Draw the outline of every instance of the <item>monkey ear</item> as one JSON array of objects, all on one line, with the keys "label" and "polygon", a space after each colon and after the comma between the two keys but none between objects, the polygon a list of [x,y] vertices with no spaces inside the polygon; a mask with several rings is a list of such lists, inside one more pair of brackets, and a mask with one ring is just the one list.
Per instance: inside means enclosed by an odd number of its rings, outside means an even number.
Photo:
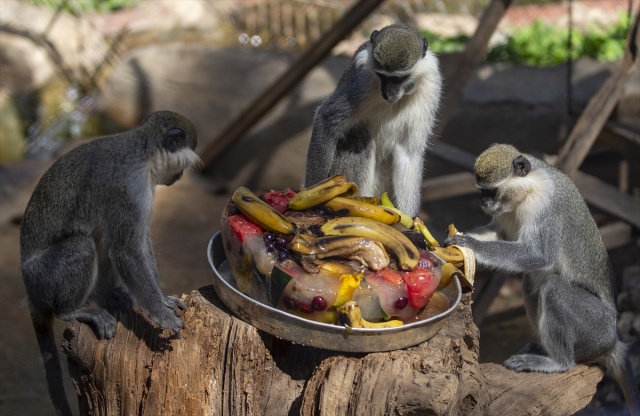
[{"label": "monkey ear", "polygon": [[375,40],[375,39],[380,32],[378,30],[374,30],[371,34],[370,39],[370,41],[373,45]]},{"label": "monkey ear", "polygon": [[186,135],[183,129],[175,127],[168,130],[163,140],[163,145],[164,149],[172,153],[186,145]]},{"label": "monkey ear", "polygon": [[423,38],[423,52],[422,57],[424,58],[426,55],[428,48],[428,40],[425,38]]},{"label": "monkey ear", "polygon": [[515,175],[522,177],[526,176],[530,172],[531,168],[531,164],[524,156],[520,155],[513,160],[513,171]]}]

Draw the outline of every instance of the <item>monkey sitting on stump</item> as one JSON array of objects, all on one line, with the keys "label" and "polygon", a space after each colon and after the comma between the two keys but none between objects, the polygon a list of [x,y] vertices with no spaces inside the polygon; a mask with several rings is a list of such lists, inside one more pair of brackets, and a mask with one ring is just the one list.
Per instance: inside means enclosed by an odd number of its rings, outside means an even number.
[{"label": "monkey sitting on stump", "polygon": [[437,58],[428,48],[428,42],[417,30],[402,24],[393,24],[371,34],[370,40],[359,47],[333,93],[320,105],[316,113],[306,164],[305,186],[310,186],[334,175],[344,175],[359,186],[361,195],[374,196],[389,191],[396,206],[411,216],[416,216],[420,211],[424,157],[435,122],[441,94],[441,79]]},{"label": "monkey sitting on stump", "polygon": [[490,223],[471,232],[450,237],[444,244],[465,246],[473,250],[479,264],[510,273],[525,273],[522,285],[527,316],[539,340],[539,344],[530,344],[518,353],[505,361],[504,365],[513,370],[551,373],[568,371],[578,363],[597,363],[605,366],[612,374],[621,387],[633,415],[640,415],[640,399],[627,354],[628,346],[619,340],[616,323],[617,313],[615,303],[615,277],[597,226],[577,187],[564,173],[534,157],[520,152],[510,145],[494,145],[477,157],[474,168],[477,185],[481,192],[481,207],[492,219]]},{"label": "monkey sitting on stump", "polygon": [[[149,230],[155,185],[170,185],[180,179],[184,170],[200,162],[194,150],[199,139],[192,123],[174,112],[163,111],[150,114],[140,126],[127,132],[97,139],[79,146],[57,160],[39,181],[27,206],[21,225],[21,252],[22,272],[33,324],[45,366],[49,392],[58,414],[71,414],[62,383],[62,374],[52,327],[54,317],[66,321],[76,320],[89,324],[98,338],[110,339],[115,335],[116,323],[115,318],[103,308],[114,295],[132,305],[136,302],[144,309],[150,319],[161,327],[171,329],[178,337],[184,324],[178,317],[179,309],[187,309],[176,297],[165,296],[161,290]],[[121,279],[126,288],[117,286]],[[88,306],[93,301],[98,307]]]}]

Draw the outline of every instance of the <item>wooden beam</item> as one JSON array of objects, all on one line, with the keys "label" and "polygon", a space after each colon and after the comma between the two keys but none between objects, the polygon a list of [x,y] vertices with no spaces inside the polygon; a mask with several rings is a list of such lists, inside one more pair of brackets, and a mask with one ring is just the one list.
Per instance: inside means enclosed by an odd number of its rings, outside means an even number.
[{"label": "wooden beam", "polygon": [[610,250],[621,247],[628,244],[632,241],[631,236],[631,227],[626,223],[619,221],[604,225],[599,228],[606,250]]},{"label": "wooden beam", "polygon": [[423,202],[429,202],[479,192],[475,184],[475,176],[469,172],[459,172],[454,174],[444,175],[428,179],[423,182]]},{"label": "wooden beam", "polygon": [[210,173],[215,168],[215,161],[243,135],[247,132],[287,94],[318,64],[330,53],[332,49],[354,29],[374,10],[385,0],[360,0],[352,8],[348,10],[338,22],[310,46],[306,50],[295,63],[276,80],[258,97],[250,103],[244,111],[227,124],[221,133],[216,137],[201,151],[200,156],[204,164],[201,172],[205,174]]},{"label": "wooden beam", "polygon": [[436,141],[431,146],[427,152],[427,157],[434,156],[446,162],[448,162],[469,171],[472,171],[475,163],[476,155],[441,141]]},{"label": "wooden beam", "polygon": [[626,158],[632,158],[640,161],[640,134],[624,124],[611,121],[605,124],[605,125],[597,139],[597,142],[616,150]]},{"label": "wooden beam", "polygon": [[631,73],[638,65],[638,47],[640,47],[640,32],[638,28],[640,11],[638,11],[628,35],[625,51],[620,67],[613,76],[609,78],[596,94],[590,99],[588,103],[559,153],[557,167],[573,178],[584,160],[611,114],[621,95],[624,90],[625,83]]},{"label": "wooden beam", "polygon": [[577,170],[574,175],[573,179],[586,201],[590,204],[623,220],[632,224],[637,227],[640,227],[640,201],[627,194],[622,193],[614,186],[610,185],[599,179],[593,176]]}]

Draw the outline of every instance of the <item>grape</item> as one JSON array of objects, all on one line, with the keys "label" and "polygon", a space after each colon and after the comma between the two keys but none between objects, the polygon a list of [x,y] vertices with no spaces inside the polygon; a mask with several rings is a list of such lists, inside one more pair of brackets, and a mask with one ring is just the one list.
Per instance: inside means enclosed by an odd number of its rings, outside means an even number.
[{"label": "grape", "polygon": [[283,301],[284,305],[287,309],[292,310],[296,309],[296,301],[289,297],[284,296]]},{"label": "grape", "polygon": [[327,307],[327,301],[321,296],[317,296],[312,299],[312,301],[311,305],[314,310],[318,311],[322,311],[326,309]]},{"label": "grape", "polygon": [[398,298],[395,303],[395,308],[399,310],[403,309],[408,305],[409,301],[410,300],[406,297],[402,296],[403,297]]},{"label": "grape", "polygon": [[276,245],[280,247],[284,247],[288,244],[288,240],[286,237],[282,236],[279,236],[276,241]]},{"label": "grape", "polygon": [[302,312],[308,314],[312,313],[312,309],[311,305],[305,303],[301,303],[298,305],[298,309]]},{"label": "grape", "polygon": [[263,236],[265,243],[273,243],[275,240],[275,238],[274,234],[269,233],[265,233]]},{"label": "grape", "polygon": [[282,249],[278,249],[277,253],[277,257],[280,262],[285,261],[289,256],[288,252],[286,250]]}]

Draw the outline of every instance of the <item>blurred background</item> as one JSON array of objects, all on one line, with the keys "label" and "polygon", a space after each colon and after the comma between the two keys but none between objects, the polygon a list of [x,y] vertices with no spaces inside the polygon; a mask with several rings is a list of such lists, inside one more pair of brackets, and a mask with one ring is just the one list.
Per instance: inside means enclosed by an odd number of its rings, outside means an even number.
[{"label": "blurred background", "polygon": [[[446,94],[435,146],[427,155],[422,217],[440,240],[450,222],[463,231],[488,221],[481,211],[467,162],[494,142],[506,142],[554,162],[592,98],[620,71],[627,34],[640,5],[640,0],[386,0],[363,18],[344,24],[362,2],[347,0],[0,0],[0,279],[3,285],[0,300],[5,307],[0,323],[0,415],[47,415],[53,412],[46,390],[44,371],[26,309],[21,302],[24,295],[19,266],[19,227],[21,216],[35,183],[52,161],[84,139],[131,129],[153,110],[175,110],[193,121],[198,130],[205,168],[169,188],[159,187],[154,205],[153,237],[164,291],[179,295],[209,284],[211,272],[205,256],[206,244],[218,228],[219,215],[234,189],[241,185],[256,189],[298,188],[302,179],[315,108],[333,89],[354,51],[375,30],[395,22],[407,22],[422,31],[440,60]],[[633,344],[635,373],[640,374],[640,219],[640,75],[636,69],[620,82],[620,94],[579,169],[590,179],[582,189],[605,238],[618,280],[619,328],[623,338]],[[475,293],[474,317],[481,330],[480,361],[500,362],[518,350],[532,336],[523,310],[518,276],[479,277]],[[605,378],[591,404],[580,415],[624,414],[622,399],[611,379]],[[301,78],[269,103],[266,111],[254,117],[247,113],[275,96],[267,94],[291,75]],[[297,72],[335,31],[345,31],[349,34],[315,58],[310,70]],[[62,342],[63,323],[57,323],[57,341]],[[73,385],[66,387],[72,400]]]}]

